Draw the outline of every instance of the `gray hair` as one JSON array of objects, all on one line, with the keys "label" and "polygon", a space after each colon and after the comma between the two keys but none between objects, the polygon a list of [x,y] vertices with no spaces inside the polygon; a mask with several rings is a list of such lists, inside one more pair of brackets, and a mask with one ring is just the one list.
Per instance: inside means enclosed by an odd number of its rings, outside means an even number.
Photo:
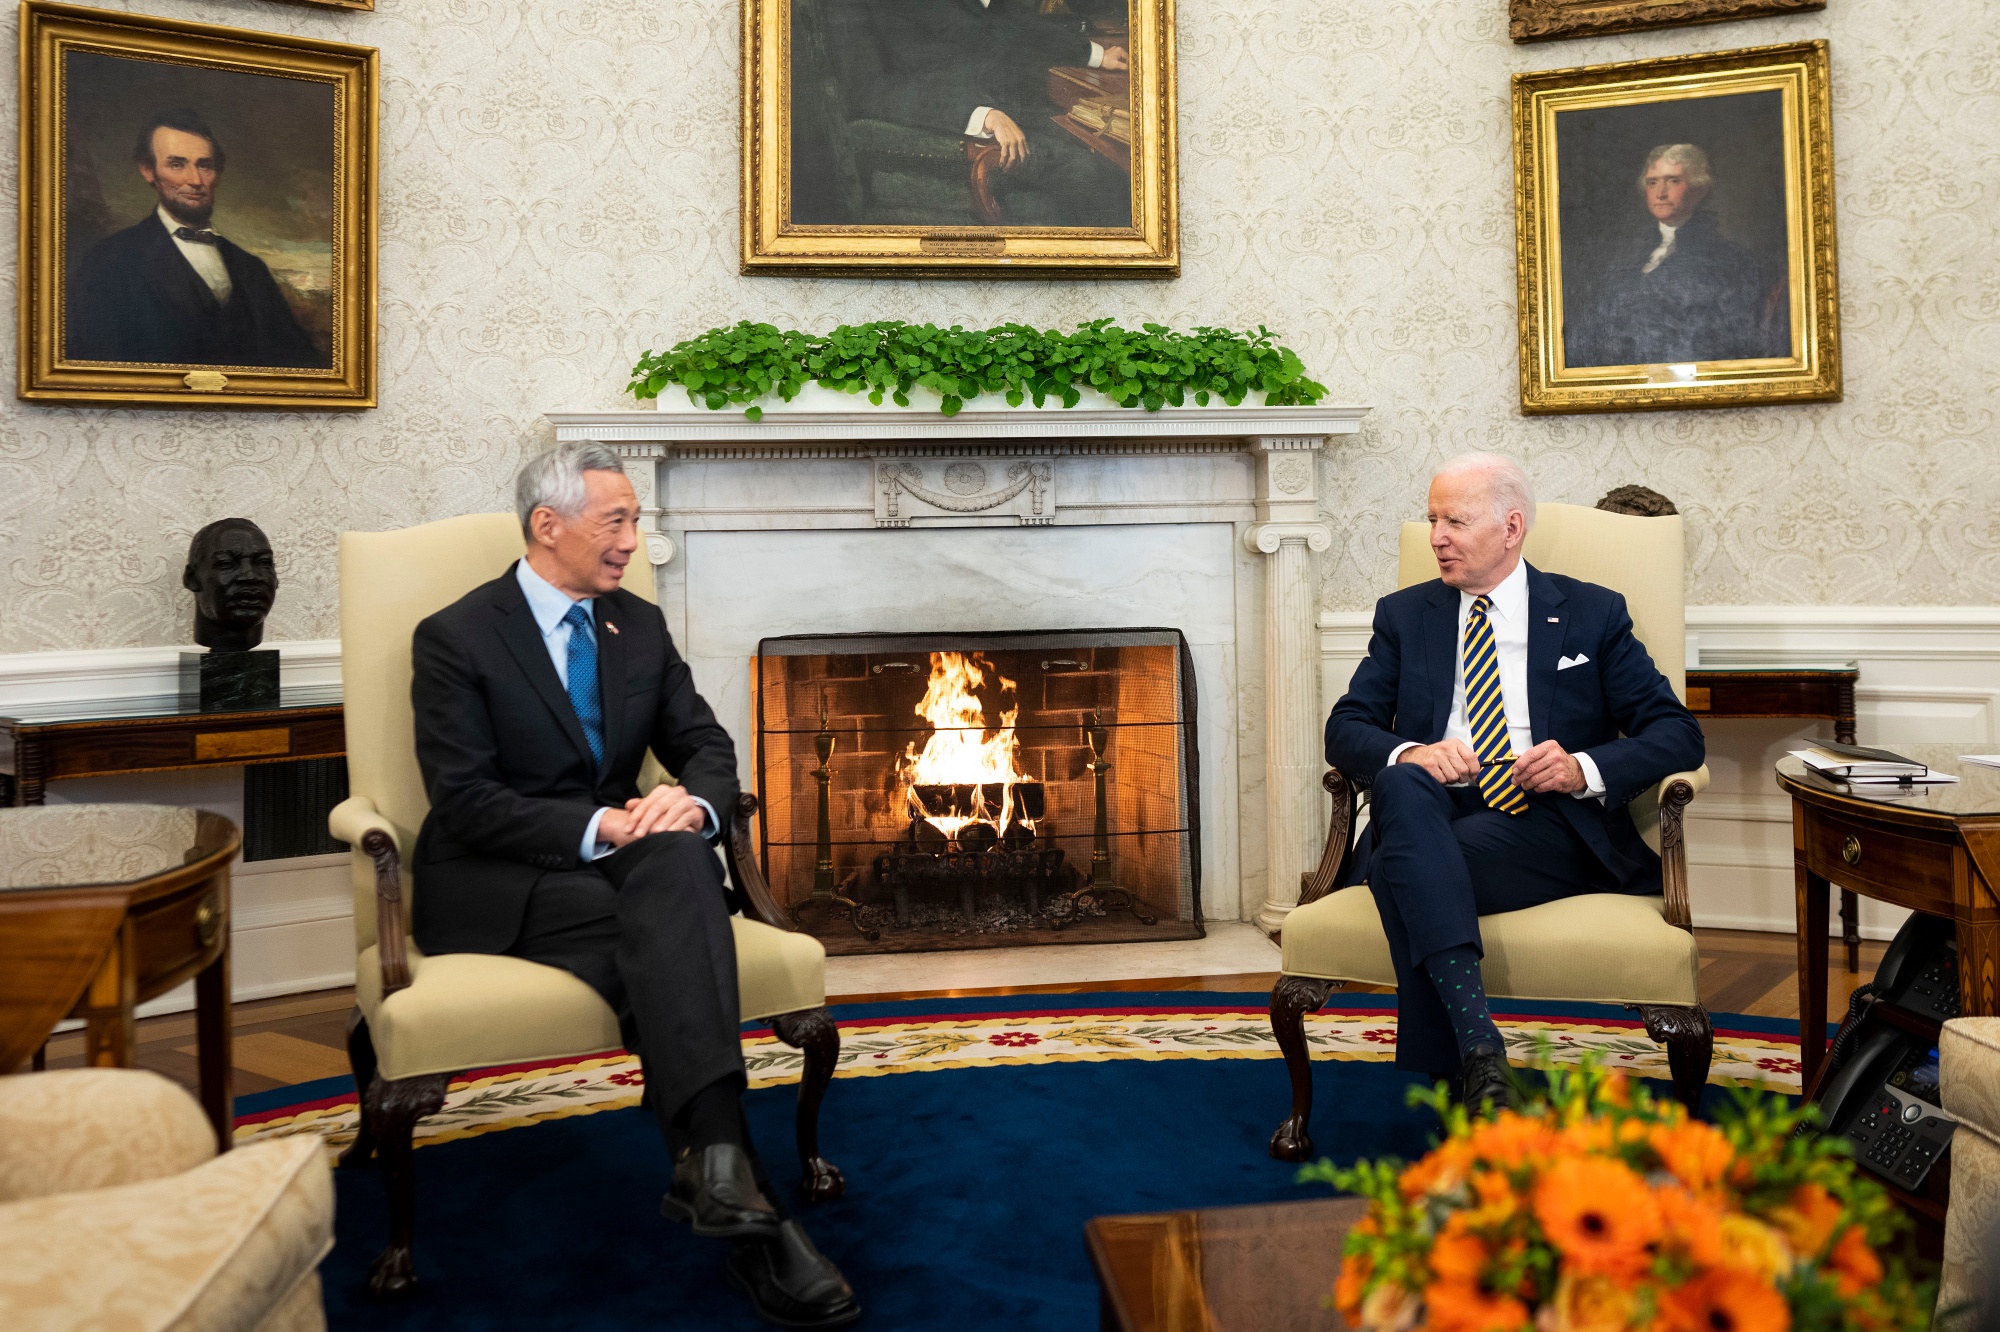
[{"label": "gray hair", "polygon": [[515,480],[516,509],[525,539],[533,541],[531,518],[536,508],[547,507],[563,517],[573,517],[582,511],[587,495],[583,472],[606,471],[624,474],[623,463],[614,448],[597,441],[564,442],[524,463]]},{"label": "gray hair", "polygon": [[1530,478],[1518,461],[1506,455],[1492,452],[1471,452],[1451,459],[1433,473],[1433,481],[1441,477],[1471,473],[1483,475],[1487,483],[1487,494],[1495,518],[1504,522],[1507,513],[1518,510],[1524,515],[1525,529],[1531,531],[1536,519],[1536,502]]},{"label": "gray hair", "polygon": [[1645,190],[1645,176],[1660,162],[1672,162],[1685,168],[1690,186],[1705,190],[1712,186],[1713,180],[1709,159],[1703,149],[1690,143],[1656,145],[1648,154],[1637,182],[1640,189]]}]

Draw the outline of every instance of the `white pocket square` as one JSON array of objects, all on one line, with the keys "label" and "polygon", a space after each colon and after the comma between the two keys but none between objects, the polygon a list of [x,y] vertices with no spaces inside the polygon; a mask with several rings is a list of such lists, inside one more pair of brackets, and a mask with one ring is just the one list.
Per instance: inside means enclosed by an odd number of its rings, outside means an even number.
[{"label": "white pocket square", "polygon": [[1565,657],[1559,658],[1557,669],[1561,671],[1588,663],[1590,659],[1587,655],[1579,653],[1574,657]]}]

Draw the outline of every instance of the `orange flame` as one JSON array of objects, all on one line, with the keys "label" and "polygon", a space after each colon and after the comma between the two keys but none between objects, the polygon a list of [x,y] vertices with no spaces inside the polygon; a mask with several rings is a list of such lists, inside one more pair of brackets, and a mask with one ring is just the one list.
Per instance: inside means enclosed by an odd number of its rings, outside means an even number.
[{"label": "orange flame", "polygon": [[[1001,726],[989,736],[984,707],[975,691],[986,682],[986,671],[992,671],[1005,696],[1015,694],[1016,683],[1002,676],[983,658],[949,651],[932,653],[927,692],[914,710],[934,728],[920,754],[914,741],[908,746],[900,767],[906,803],[913,817],[923,817],[950,839],[971,823],[985,820],[1003,832],[1013,817],[1013,783],[1028,780],[1018,765],[1018,745],[1014,730],[1019,704],[1001,711]],[[927,816],[915,789],[919,785],[957,785],[1001,784],[1004,792],[1001,809],[987,810],[982,794],[975,793],[973,810],[942,816]]]}]

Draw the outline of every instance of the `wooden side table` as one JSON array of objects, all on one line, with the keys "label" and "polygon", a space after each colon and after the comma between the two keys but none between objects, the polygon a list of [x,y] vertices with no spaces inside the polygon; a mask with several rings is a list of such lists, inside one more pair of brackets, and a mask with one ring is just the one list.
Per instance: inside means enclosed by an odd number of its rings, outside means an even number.
[{"label": "wooden side table", "polygon": [[[1699,717],[1742,719],[1832,719],[1837,743],[1855,743],[1856,730],[1855,686],[1858,680],[1858,663],[1844,662],[1819,665],[1768,666],[1756,665],[1691,668],[1686,672],[1687,707]],[[1858,930],[1858,899],[1853,891],[1841,890],[1840,917],[1849,973],[1859,973],[1860,941]]]},{"label": "wooden side table", "polygon": [[283,705],[269,710],[203,713],[197,708],[183,709],[173,698],[121,707],[112,715],[90,715],[73,709],[0,718],[0,786],[0,804],[41,805],[48,781],[72,778],[287,762],[303,759],[337,757],[344,755],[344,708],[324,690],[289,690]]},{"label": "wooden side table", "polygon": [[230,867],[241,838],[232,820],[206,811],[154,805],[61,805],[37,809],[0,810],[0,1075],[14,1070],[39,1049],[56,1023],[67,1016],[85,1020],[87,1061],[94,1067],[131,1067],[135,1063],[136,1006],[194,978],[196,990],[201,1100],[215,1128],[219,1151],[230,1149],[233,1125],[229,966]]},{"label": "wooden side table", "polygon": [[1368,1202],[1359,1198],[1322,1198],[1289,1202],[1091,1219],[1085,1226],[1086,1245],[1100,1285],[1100,1329],[1109,1332],[1341,1332],[1348,1326],[1340,1315],[1323,1304],[1338,1276],[1346,1232],[1366,1214]]}]

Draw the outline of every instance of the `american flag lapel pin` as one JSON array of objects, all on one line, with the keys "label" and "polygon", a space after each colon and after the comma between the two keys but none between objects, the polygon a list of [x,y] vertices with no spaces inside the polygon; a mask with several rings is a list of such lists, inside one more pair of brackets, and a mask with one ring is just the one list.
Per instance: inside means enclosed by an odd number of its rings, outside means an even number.
[{"label": "american flag lapel pin", "polygon": [[1552,623],[1560,623],[1560,618],[1555,616],[1547,617],[1547,622]]},{"label": "american flag lapel pin", "polygon": [[614,635],[618,635],[619,631],[616,625],[607,619],[604,623],[607,630]]}]

